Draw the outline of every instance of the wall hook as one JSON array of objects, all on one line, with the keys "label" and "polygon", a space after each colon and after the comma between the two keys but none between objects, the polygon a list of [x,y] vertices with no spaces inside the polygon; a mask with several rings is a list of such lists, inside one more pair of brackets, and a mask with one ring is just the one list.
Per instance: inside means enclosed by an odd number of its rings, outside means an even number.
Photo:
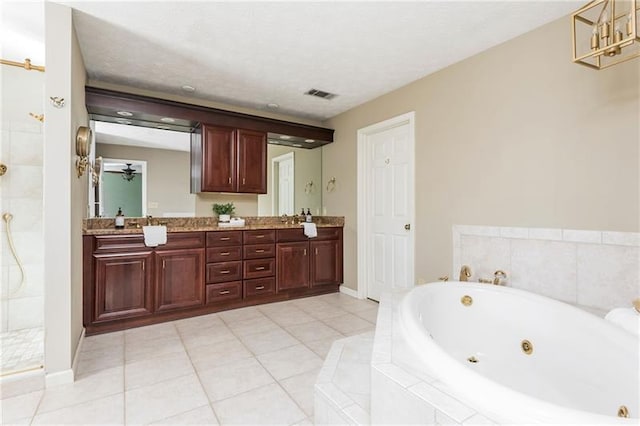
[{"label": "wall hook", "polygon": [[328,181],[326,188],[327,193],[328,192],[332,192],[335,190],[336,184],[336,179],[337,178],[333,177]]},{"label": "wall hook", "polygon": [[29,115],[35,119],[41,122],[41,123],[44,122],[44,114],[35,114],[30,112]]},{"label": "wall hook", "polygon": [[58,108],[62,108],[65,104],[65,100],[64,98],[56,97],[50,97],[51,102],[54,107]]}]

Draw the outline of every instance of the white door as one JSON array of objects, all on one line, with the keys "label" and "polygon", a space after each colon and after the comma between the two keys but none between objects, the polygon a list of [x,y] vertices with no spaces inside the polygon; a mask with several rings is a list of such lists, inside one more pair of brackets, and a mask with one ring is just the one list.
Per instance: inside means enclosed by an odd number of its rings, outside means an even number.
[{"label": "white door", "polygon": [[359,279],[359,285],[366,284],[366,297],[379,301],[382,292],[396,288],[408,288],[414,286],[414,231],[413,227],[414,207],[414,169],[413,162],[414,154],[413,123],[412,116],[410,120],[404,116],[371,126],[360,131],[359,143],[363,143],[364,166],[362,184],[365,188],[359,188],[359,192],[364,196],[363,211],[359,202],[359,221],[363,220],[365,225],[363,240],[359,239],[359,246],[364,242],[364,249],[361,253],[366,259],[358,259],[365,265],[364,283]]},{"label": "white door", "polygon": [[293,152],[272,159],[274,163],[274,174],[277,167],[277,190],[274,195],[278,200],[274,199],[274,204],[277,208],[276,212],[278,216],[285,214],[290,215],[294,215],[294,159]]}]

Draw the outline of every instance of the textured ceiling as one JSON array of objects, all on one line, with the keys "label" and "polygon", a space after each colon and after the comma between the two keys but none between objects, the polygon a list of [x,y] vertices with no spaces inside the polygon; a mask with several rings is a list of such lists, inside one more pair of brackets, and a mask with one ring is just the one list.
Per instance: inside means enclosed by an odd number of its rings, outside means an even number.
[{"label": "textured ceiling", "polygon": [[[74,8],[74,21],[89,78],[168,93],[183,93],[180,86],[189,85],[196,88],[195,97],[264,110],[269,102],[279,104],[279,112],[301,117],[324,120],[569,13],[585,2],[563,1],[495,1],[357,2],[125,2],[104,1],[62,2]],[[327,100],[303,95],[311,87],[339,94],[335,99]]]}]

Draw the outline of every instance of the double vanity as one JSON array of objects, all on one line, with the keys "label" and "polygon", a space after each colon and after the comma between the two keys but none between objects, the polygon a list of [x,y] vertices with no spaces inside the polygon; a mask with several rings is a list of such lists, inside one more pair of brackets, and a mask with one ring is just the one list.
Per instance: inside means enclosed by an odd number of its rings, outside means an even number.
[{"label": "double vanity", "polygon": [[340,217],[316,217],[317,237],[308,239],[300,225],[282,224],[279,218],[247,218],[247,225],[240,228],[219,228],[213,218],[184,218],[166,219],[168,231],[166,244],[147,248],[141,229],[134,227],[117,230],[113,229],[113,219],[89,219],[84,221],[83,252],[84,325],[88,334],[118,330],[241,307],[338,291],[343,279],[343,251],[342,228],[345,220]]}]

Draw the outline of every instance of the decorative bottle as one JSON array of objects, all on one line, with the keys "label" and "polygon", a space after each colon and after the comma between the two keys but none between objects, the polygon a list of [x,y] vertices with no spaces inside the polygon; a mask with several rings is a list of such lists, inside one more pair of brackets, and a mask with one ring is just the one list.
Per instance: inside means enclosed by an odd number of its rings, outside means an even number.
[{"label": "decorative bottle", "polygon": [[312,215],[309,208],[307,208],[306,218],[306,222],[311,223],[312,221]]},{"label": "decorative bottle", "polygon": [[125,227],[125,217],[121,209],[121,207],[119,207],[118,211],[115,218],[115,228],[118,229],[124,229]]}]

